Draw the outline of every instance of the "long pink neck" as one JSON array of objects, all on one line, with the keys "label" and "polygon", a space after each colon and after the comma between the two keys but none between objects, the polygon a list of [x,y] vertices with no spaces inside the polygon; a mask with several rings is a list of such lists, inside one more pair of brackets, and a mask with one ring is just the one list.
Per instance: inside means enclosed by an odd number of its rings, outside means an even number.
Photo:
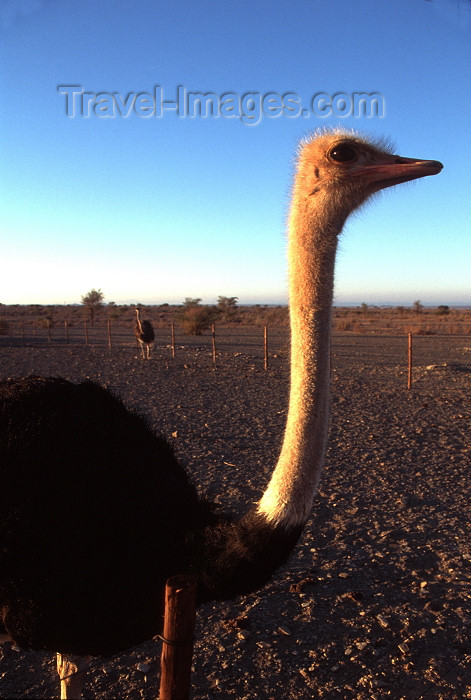
[{"label": "long pink neck", "polygon": [[295,188],[289,228],[289,242],[291,349],[291,375],[289,409],[284,439],[279,459],[269,484],[259,503],[258,510],[271,524],[289,527],[301,526],[307,519],[318,484],[324,461],[329,417],[330,354],[331,316],[337,235],[343,226],[343,219],[315,214],[310,198]]}]

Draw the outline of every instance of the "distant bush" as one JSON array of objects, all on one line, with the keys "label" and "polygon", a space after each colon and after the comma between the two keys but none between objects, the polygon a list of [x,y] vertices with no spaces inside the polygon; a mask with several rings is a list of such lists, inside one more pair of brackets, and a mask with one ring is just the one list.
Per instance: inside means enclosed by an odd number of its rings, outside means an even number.
[{"label": "distant bush", "polygon": [[195,336],[200,335],[211,326],[217,315],[217,309],[213,306],[204,306],[200,305],[201,299],[194,299],[186,298],[183,307],[183,311],[178,315],[178,319],[182,327],[185,334]]},{"label": "distant bush", "polygon": [[52,328],[54,325],[54,321],[52,317],[51,316],[47,316],[47,317],[40,318],[37,323],[38,327],[47,328]]},{"label": "distant bush", "polygon": [[417,300],[413,302],[412,308],[416,315],[419,315],[424,309],[424,307],[421,301]]},{"label": "distant bush", "polygon": [[439,305],[437,308],[437,313],[440,315],[446,315],[450,313],[450,309],[448,305]]},{"label": "distant bush", "polygon": [[231,320],[233,320],[237,313],[237,303],[238,297],[232,297],[218,296],[217,308],[219,313],[223,321],[227,323]]},{"label": "distant bush", "polygon": [[89,310],[91,324],[93,327],[96,311],[103,305],[104,295],[100,288],[99,290],[92,289],[91,291],[81,297],[81,303]]},{"label": "distant bush", "polygon": [[343,319],[335,319],[334,322],[334,329],[338,331],[352,331],[353,329],[353,325],[352,321]]},{"label": "distant bush", "polygon": [[277,307],[256,305],[255,304],[252,316],[252,321],[253,325],[261,326],[280,327],[289,325],[289,312],[287,307],[275,306]]}]

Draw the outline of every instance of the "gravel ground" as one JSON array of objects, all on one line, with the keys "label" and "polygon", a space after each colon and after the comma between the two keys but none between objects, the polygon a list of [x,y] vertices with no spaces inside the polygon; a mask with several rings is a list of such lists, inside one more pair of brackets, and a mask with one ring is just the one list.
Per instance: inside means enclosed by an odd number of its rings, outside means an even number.
[{"label": "gravel ground", "polygon": [[[193,699],[244,698],[353,698],[372,700],[379,698],[471,699],[471,591],[470,500],[471,428],[471,340],[427,340],[440,362],[415,365],[413,390],[406,390],[406,375],[388,339],[342,339],[334,343],[332,381],[333,410],[326,468],[309,523],[291,559],[262,591],[231,602],[205,605],[198,611],[193,676]],[[285,350],[270,360],[269,371],[251,352],[221,353],[216,370],[205,347],[180,348],[172,361],[166,348],[157,348],[150,362],[140,360],[134,347],[36,346],[2,339],[0,345],[0,376],[54,375],[77,381],[88,377],[112,388],[130,406],[148,415],[157,431],[167,433],[199,487],[226,508],[240,513],[259,497],[278,455],[286,413],[289,367]],[[97,659],[87,676],[83,696],[91,698],[158,698],[160,643],[152,641],[112,659]],[[58,695],[54,655],[23,651],[8,643],[0,644],[0,698],[46,698]]]}]

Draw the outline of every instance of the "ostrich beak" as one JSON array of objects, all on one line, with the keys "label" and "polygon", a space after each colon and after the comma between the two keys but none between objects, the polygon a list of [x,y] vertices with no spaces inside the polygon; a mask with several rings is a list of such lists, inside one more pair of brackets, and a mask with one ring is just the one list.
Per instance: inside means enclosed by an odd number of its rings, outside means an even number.
[{"label": "ostrich beak", "polygon": [[371,184],[374,190],[378,190],[425,176],[438,174],[442,170],[443,166],[439,161],[429,160],[422,160],[394,155],[387,158],[384,162],[361,167],[354,172],[354,177],[358,176],[363,178]]}]

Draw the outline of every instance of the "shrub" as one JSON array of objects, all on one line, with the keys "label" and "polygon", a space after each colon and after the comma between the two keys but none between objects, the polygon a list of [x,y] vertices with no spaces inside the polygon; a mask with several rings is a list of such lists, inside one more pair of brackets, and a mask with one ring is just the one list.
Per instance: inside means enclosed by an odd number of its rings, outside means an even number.
[{"label": "shrub", "polygon": [[93,289],[88,293],[81,297],[81,302],[89,311],[91,324],[93,327],[94,323],[95,313],[97,309],[101,307],[104,297],[104,295],[100,288],[100,290]]},{"label": "shrub", "polygon": [[423,306],[421,302],[422,301],[417,300],[413,303],[412,308],[416,315],[418,315],[422,312],[424,307]]},{"label": "shrub", "polygon": [[209,306],[200,306],[200,299],[193,299],[186,298],[182,312],[179,316],[179,320],[184,332],[188,335],[201,335],[206,329],[210,328],[217,314],[215,307]]},{"label": "shrub", "polygon": [[234,318],[237,312],[237,303],[238,297],[232,297],[218,296],[217,308],[219,313],[223,321],[227,322]]},{"label": "shrub", "polygon": [[437,313],[440,315],[446,315],[450,313],[450,309],[448,305],[439,305],[437,308]]}]

